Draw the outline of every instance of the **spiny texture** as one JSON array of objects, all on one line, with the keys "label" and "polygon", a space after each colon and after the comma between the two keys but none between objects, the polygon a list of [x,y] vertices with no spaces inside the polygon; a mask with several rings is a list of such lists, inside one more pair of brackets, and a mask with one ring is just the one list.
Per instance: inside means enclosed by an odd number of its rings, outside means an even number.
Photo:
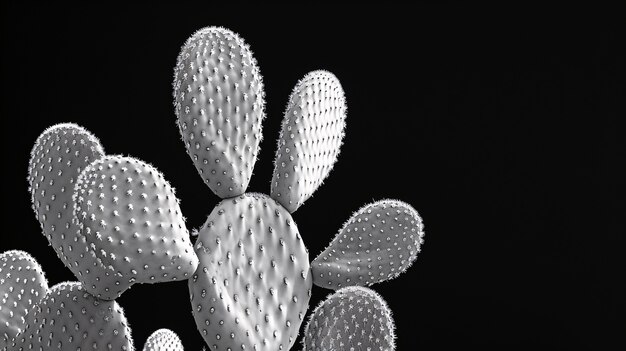
[{"label": "spiny texture", "polygon": [[184,349],[180,339],[177,334],[172,331],[168,329],[159,329],[151,334],[148,338],[144,346],[143,351],[183,351]]},{"label": "spiny texture", "polygon": [[304,351],[357,350],[380,351],[390,351],[395,350],[394,322],[389,309],[382,297],[372,290],[367,288],[352,286],[338,290],[319,305],[312,314],[306,326],[303,341]]},{"label": "spiny texture", "polygon": [[[74,214],[88,245],[90,251],[102,265],[113,271],[124,280],[131,282],[152,283],[186,279],[195,271],[198,261],[190,241],[188,232],[174,191],[158,170],[142,161],[130,157],[106,156],[92,163],[80,175],[75,186],[75,203]],[[111,297],[110,293],[99,291],[98,295]]]},{"label": "spiny texture", "polygon": [[90,294],[77,282],[66,282],[55,285],[42,300],[27,314],[25,329],[11,343],[12,350],[123,350],[133,350],[133,345],[130,328],[127,322],[122,309],[115,301],[107,301],[96,298]]},{"label": "spiny texture", "polygon": [[264,194],[247,193],[236,198],[223,200],[213,211],[200,231],[196,245],[196,251],[200,259],[198,269],[189,283],[193,313],[198,328],[208,345],[214,350],[289,350],[295,341],[309,302],[312,284],[308,255],[296,225],[288,211]]},{"label": "spiny texture", "polygon": [[73,219],[73,190],[80,172],[92,162],[104,156],[104,151],[98,139],[85,129],[75,124],[66,123],[55,125],[45,130],[38,138],[31,152],[28,175],[33,208],[41,225],[43,232],[58,256],[91,293],[105,292],[103,297],[114,298],[127,289],[130,283],[121,279],[115,272],[104,267],[90,253],[84,237],[80,233]]},{"label": "spiny texture", "polygon": [[249,182],[262,138],[261,123],[264,117],[264,95],[262,78],[256,63],[248,46],[238,35],[227,29],[219,27],[206,27],[193,34],[181,49],[174,72],[174,103],[178,126],[187,150],[202,178],[212,191],[222,198],[234,197],[245,192]]},{"label": "spiny texture", "polygon": [[25,322],[24,318],[33,305],[39,303],[48,290],[48,284],[44,274],[40,266],[34,258],[29,254],[23,251],[12,250],[0,254],[0,349],[8,344],[11,339],[21,332]]},{"label": "spiny texture", "polygon": [[72,214],[72,201],[73,187],[77,177],[81,170],[94,160],[103,156],[104,152],[99,140],[88,131],[75,124],[65,123],[55,125],[45,130],[37,139],[31,153],[31,158],[29,163],[28,178],[33,208],[42,227],[45,236],[58,253],[59,244],[73,228],[71,224]]},{"label": "spiny texture", "polygon": [[367,286],[396,277],[410,267],[420,250],[424,234],[422,221],[416,210],[408,204],[397,200],[383,200],[365,206],[352,216],[339,232],[330,244],[312,263],[312,269],[314,276],[314,284],[326,288],[335,289],[351,285]]},{"label": "spiny texture", "polygon": [[343,90],[337,78],[330,72],[318,70],[309,73],[296,85],[290,97],[283,121],[276,154],[274,171],[271,186],[271,196],[292,213],[307,200],[321,184],[332,168],[338,156],[344,133],[346,110],[346,103]]}]

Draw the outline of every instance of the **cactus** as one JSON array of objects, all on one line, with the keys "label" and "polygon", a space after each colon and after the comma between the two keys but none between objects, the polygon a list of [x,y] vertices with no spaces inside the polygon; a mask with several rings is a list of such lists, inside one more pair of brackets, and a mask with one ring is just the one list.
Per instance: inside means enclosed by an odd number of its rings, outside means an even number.
[{"label": "cactus", "polygon": [[387,304],[377,293],[370,289],[356,286],[351,286],[337,290],[326,298],[313,312],[305,328],[303,346],[304,351],[352,350],[389,351],[395,350],[394,322]]},{"label": "cactus", "polygon": [[[28,177],[34,210],[48,240],[64,263],[83,284],[83,288],[100,299],[115,299],[136,282],[160,282],[188,278],[196,268],[197,261],[187,234],[177,200],[170,186],[154,168],[143,164],[139,161],[113,156],[105,156],[100,142],[88,131],[78,125],[66,123],[47,128],[37,140],[31,154]],[[90,177],[109,175],[97,183],[93,178],[89,184],[78,179],[88,168]],[[74,212],[76,199],[86,199],[79,215],[90,214],[89,218],[77,218]],[[109,167],[100,174],[90,164],[100,165],[109,160]],[[116,224],[102,227],[95,228],[105,222]],[[98,218],[98,223],[91,223],[91,217]],[[122,198],[121,204],[115,204],[113,200]],[[124,167],[115,162],[128,162]],[[129,196],[126,192],[134,190],[135,194]],[[105,184],[109,186],[105,189],[98,189]],[[75,191],[81,191],[81,196],[76,196]],[[151,209],[155,213],[142,213]],[[123,173],[129,169],[133,174]],[[144,200],[143,195],[152,197]],[[150,189],[142,189],[145,184]],[[133,224],[137,219],[142,222]]]},{"label": "cactus", "polygon": [[234,197],[245,192],[250,179],[262,136],[261,123],[264,117],[264,95],[262,78],[248,45],[236,34],[227,29],[219,27],[206,27],[193,34],[183,46],[177,60],[174,73],[174,103],[178,126],[187,151],[204,181],[215,194],[222,198]]},{"label": "cactus", "polygon": [[180,339],[177,334],[172,331],[168,329],[159,329],[154,332],[149,336],[144,345],[143,351],[183,351],[184,349]]},{"label": "cactus", "polygon": [[239,349],[288,350],[295,342],[299,328],[308,307],[312,283],[307,252],[296,225],[288,211],[264,194],[248,193],[235,198],[223,200],[212,212],[199,232],[196,248],[200,261],[197,272],[189,282],[193,312],[198,327],[208,345],[217,350]]},{"label": "cactus", "polygon": [[96,256],[101,263],[119,276],[121,280],[133,283],[155,283],[186,279],[195,271],[198,261],[193,250],[177,199],[172,188],[159,171],[150,165],[131,157],[107,156],[93,162],[82,171],[76,182],[74,198],[74,215],[92,255]]},{"label": "cactus", "polygon": [[329,245],[312,263],[312,270],[314,277],[314,284],[324,288],[335,289],[352,285],[367,286],[394,278],[409,268],[419,252],[424,236],[422,220],[416,210],[408,204],[397,200],[381,200],[367,205],[362,208],[350,218]]},{"label": "cactus", "polygon": [[40,266],[34,258],[29,254],[23,251],[12,250],[0,254],[0,348],[7,346],[10,340],[22,331],[25,324],[24,318],[30,309],[42,299],[48,290],[48,283]]},{"label": "cactus", "polygon": [[308,199],[324,180],[332,168],[338,156],[344,134],[345,120],[347,107],[342,87],[337,78],[330,72],[320,70],[311,72],[298,82],[290,96],[282,125],[276,153],[275,166],[271,186],[271,196],[292,213]]},{"label": "cactus", "polygon": [[116,350],[125,351],[134,349],[130,329],[121,307],[114,301],[101,300],[91,295],[77,282],[64,282],[54,286],[39,303],[32,308],[25,318],[26,322],[24,330],[13,339],[10,346],[15,350],[46,350],[50,349],[67,350]]},{"label": "cactus", "polygon": [[[0,321],[5,345],[17,350],[78,349],[134,350],[131,335],[123,311],[114,300],[135,283],[155,283],[192,278],[188,282],[194,320],[207,345],[214,350],[288,350],[294,345],[310,301],[312,284],[337,290],[316,308],[305,327],[304,350],[394,350],[394,322],[384,300],[366,286],[396,277],[413,263],[423,242],[423,223],[413,207],[398,200],[384,200],[365,206],[351,217],[326,249],[310,264],[305,244],[291,215],[319,188],[336,162],[343,139],[347,106],[343,88],[334,74],[322,70],[312,71],[297,83],[289,98],[277,144],[270,195],[246,192],[259,151],[265,106],[262,76],[249,48],[238,35],[222,27],[206,27],[193,34],[182,47],[174,70],[173,95],[177,124],[187,151],[204,181],[221,200],[199,230],[196,243],[192,247],[175,191],[154,167],[134,158],[105,154],[99,141],[90,132],[74,124],[59,124],[46,129],[38,139],[31,153],[28,181],[35,213],[51,246],[80,282],[66,282],[49,289],[40,268],[28,254],[13,250],[0,256]],[[169,329],[158,329],[147,339],[143,350],[184,350],[179,337]]]},{"label": "cactus", "polygon": [[33,208],[48,241],[64,264],[72,271],[77,278],[85,284],[85,288],[95,294],[104,290],[107,297],[114,298],[128,287],[128,282],[121,281],[115,273],[102,266],[89,252],[84,239],[73,220],[73,189],[80,172],[92,162],[104,156],[104,151],[98,139],[84,128],[72,123],[65,123],[55,125],[45,130],[37,139],[31,153],[28,172],[29,189],[31,194]]}]

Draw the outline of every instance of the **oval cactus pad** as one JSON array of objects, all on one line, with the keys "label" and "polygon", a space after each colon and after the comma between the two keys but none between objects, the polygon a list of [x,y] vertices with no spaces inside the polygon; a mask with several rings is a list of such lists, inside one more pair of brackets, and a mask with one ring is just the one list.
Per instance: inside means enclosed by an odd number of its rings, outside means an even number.
[{"label": "oval cactus pad", "polygon": [[180,339],[177,334],[172,331],[168,329],[159,329],[152,333],[148,338],[145,344],[144,343],[143,351],[184,351],[184,349]]},{"label": "oval cactus pad", "polygon": [[395,327],[390,310],[382,297],[372,290],[364,287],[352,286],[341,289],[329,296],[315,309],[306,326],[303,341],[304,351],[351,350],[389,351],[395,350]]},{"label": "oval cactus pad", "polygon": [[249,182],[262,138],[262,121],[264,117],[264,95],[262,78],[256,63],[248,46],[238,35],[227,29],[219,27],[206,27],[196,32],[186,41],[179,54],[174,73],[174,103],[178,126],[187,151],[204,181],[215,194],[222,198],[234,197],[245,192]]},{"label": "oval cactus pad", "polygon": [[[68,226],[71,230],[73,204],[72,199],[74,184],[81,170],[95,160],[103,156],[104,152],[99,140],[91,133],[78,125],[69,123],[55,125],[47,129],[38,137],[32,150],[29,165],[28,176],[33,208],[42,227],[44,234],[52,246],[57,250],[61,245],[62,237],[67,236]],[[62,252],[56,252],[62,256]]]},{"label": "oval cactus pad", "polygon": [[38,304],[48,291],[48,284],[43,271],[35,259],[29,254],[23,251],[13,250],[0,254],[0,349],[8,344],[10,340],[23,330],[25,323],[24,318],[32,307],[36,304]]},{"label": "oval cactus pad", "polygon": [[215,350],[289,350],[295,341],[308,306],[312,284],[308,255],[295,223],[287,211],[266,195],[250,193],[236,198],[223,200],[212,212],[199,233],[196,248],[200,263],[194,276],[189,280],[192,308],[197,327],[208,345]]},{"label": "oval cactus pad", "polygon": [[75,216],[90,250],[102,264],[127,281],[142,283],[153,283],[187,279],[195,270],[198,261],[193,249],[174,190],[159,171],[142,161],[129,157],[107,156],[92,163],[82,172],[77,181],[75,189]]},{"label": "oval cactus pad", "polygon": [[394,278],[410,267],[420,251],[424,236],[422,220],[416,210],[408,204],[397,200],[383,200],[365,206],[352,216],[339,232],[326,249],[312,262],[312,269],[314,276],[314,284],[324,288],[335,289],[352,285],[366,286]]},{"label": "oval cactus pad", "polygon": [[311,196],[330,172],[338,156],[344,134],[345,120],[347,107],[343,89],[338,79],[330,72],[319,70],[309,73],[297,83],[290,97],[283,121],[277,148],[274,171],[271,186],[271,196],[292,213]]},{"label": "oval cactus pad", "polygon": [[80,173],[92,162],[104,157],[104,151],[98,139],[84,128],[72,123],[65,123],[50,126],[38,137],[32,150],[28,172],[28,176],[33,208],[42,228],[44,234],[57,255],[91,293],[99,297],[113,299],[127,289],[130,283],[122,279],[113,271],[106,268],[90,253],[84,237],[80,233],[73,216],[73,196],[75,184]]},{"label": "oval cactus pad", "polygon": [[101,300],[86,292],[78,282],[64,282],[54,286],[37,306],[33,308],[26,317],[26,326],[24,332],[20,333],[11,343],[12,349],[17,350],[106,350],[129,351],[134,349],[130,328],[124,315],[123,309],[114,301]]}]

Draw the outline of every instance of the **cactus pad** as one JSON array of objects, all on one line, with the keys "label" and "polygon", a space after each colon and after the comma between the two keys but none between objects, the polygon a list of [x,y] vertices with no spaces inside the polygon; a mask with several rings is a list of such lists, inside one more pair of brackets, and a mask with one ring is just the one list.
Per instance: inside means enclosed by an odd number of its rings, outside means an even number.
[{"label": "cactus pad", "polygon": [[248,45],[238,35],[227,29],[216,27],[207,27],[196,32],[186,41],[179,54],[174,73],[174,103],[178,126],[187,151],[204,181],[215,194],[222,198],[233,197],[244,193],[248,185],[256,159],[262,137],[261,123],[264,118],[264,95],[262,78]]},{"label": "cactus pad", "polygon": [[292,213],[307,200],[320,185],[330,172],[338,156],[343,139],[347,106],[343,90],[337,78],[330,72],[318,70],[309,73],[296,85],[290,97],[283,121],[277,148],[274,171],[271,186],[271,196]]},{"label": "cactus pad", "polygon": [[382,297],[372,290],[364,287],[351,286],[339,290],[332,294],[315,309],[306,326],[303,341],[304,351],[353,350],[388,351],[395,350],[394,322],[389,309]]},{"label": "cactus pad", "polygon": [[150,165],[131,157],[107,156],[92,163],[82,172],[77,181],[75,189],[75,216],[91,251],[100,262],[125,280],[141,283],[153,283],[187,279],[195,270],[197,262],[177,199],[172,188],[159,171]]},{"label": "cactus pad", "polygon": [[10,346],[15,350],[47,350],[51,349],[60,350],[104,350],[127,351],[133,350],[133,345],[130,328],[127,322],[122,309],[115,301],[107,301],[96,298],[83,289],[79,282],[64,282],[54,286],[42,300],[27,314],[25,330],[14,338]]},{"label": "cactus pad", "polygon": [[29,254],[23,251],[12,250],[0,254],[0,349],[8,344],[11,339],[21,332],[25,324],[24,318],[33,305],[37,304],[44,297],[48,290],[48,284],[44,274],[40,266],[34,258]]},{"label": "cactus pad", "polygon": [[144,345],[143,351],[183,351],[184,349],[180,339],[177,334],[172,331],[168,329],[159,329],[151,334]]},{"label": "cactus pad", "polygon": [[308,306],[312,283],[308,255],[295,223],[288,211],[266,195],[251,193],[235,198],[223,200],[211,213],[199,233],[196,248],[200,263],[195,274],[189,282],[193,312],[197,326],[208,345],[217,350],[289,350],[295,341]]},{"label": "cactus pad", "polygon": [[312,263],[312,269],[314,276],[314,284],[324,288],[335,289],[352,285],[366,286],[394,278],[410,267],[420,250],[424,236],[422,220],[415,209],[408,204],[397,200],[383,200],[365,206],[352,216],[339,232],[330,244]]}]

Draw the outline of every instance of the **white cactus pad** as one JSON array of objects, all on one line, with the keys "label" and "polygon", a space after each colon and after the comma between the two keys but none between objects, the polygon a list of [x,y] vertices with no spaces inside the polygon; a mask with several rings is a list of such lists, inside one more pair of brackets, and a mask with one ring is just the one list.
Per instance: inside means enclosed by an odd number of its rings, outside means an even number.
[{"label": "white cactus pad", "polygon": [[0,349],[8,344],[10,340],[22,331],[25,325],[24,317],[27,315],[28,311],[44,297],[48,290],[48,284],[43,271],[35,259],[29,254],[23,251],[13,250],[0,254]]},{"label": "white cactus pad", "polygon": [[352,285],[366,286],[394,278],[410,267],[420,251],[424,235],[422,219],[414,208],[408,204],[397,200],[383,200],[364,206],[350,218],[329,245],[312,263],[312,269],[314,276],[314,284],[324,288],[335,289]]},{"label": "white cactus pad", "polygon": [[306,326],[303,341],[303,351],[356,350],[383,351],[395,351],[395,328],[390,309],[380,295],[368,288],[352,286],[341,289],[330,295],[315,309]]},{"label": "white cactus pad", "polygon": [[[116,273],[125,281],[143,283],[154,283],[188,279],[196,269],[198,260],[194,252],[174,190],[159,171],[147,163],[130,157],[114,156],[106,156],[90,164],[80,175],[76,183],[74,199],[74,214],[91,253],[96,257],[100,263]],[[97,294],[109,295],[101,291]]]},{"label": "white cactus pad", "polygon": [[178,126],[187,151],[204,181],[212,191],[222,198],[233,197],[244,193],[248,185],[257,156],[262,135],[262,121],[265,115],[264,108],[264,95],[262,78],[256,63],[248,46],[238,35],[227,29],[219,27],[206,27],[193,34],[181,49],[174,72],[174,103]]},{"label": "white cactus pad", "polygon": [[85,168],[88,164],[104,155],[103,149],[98,139],[84,128],[72,123],[64,123],[50,126],[38,137],[32,150],[29,164],[28,177],[33,208],[42,227],[44,234],[55,249],[59,246],[58,241],[62,241],[61,237],[68,236],[67,229],[71,230],[73,186],[81,170]]},{"label": "white cactus pad", "polygon": [[144,345],[143,351],[184,351],[184,349],[180,339],[177,334],[172,331],[168,329],[159,329],[151,334]]},{"label": "white cactus pad", "polygon": [[134,349],[130,328],[127,322],[122,309],[115,301],[107,301],[96,298],[83,289],[79,282],[64,282],[54,286],[42,300],[26,316],[26,325],[24,331],[16,336],[10,344],[11,350],[104,350],[129,351]]},{"label": "white cactus pad", "polygon": [[120,295],[131,284],[126,280],[122,280],[116,272],[105,267],[92,255],[73,218],[73,190],[80,172],[92,162],[104,156],[103,148],[97,138],[84,128],[72,123],[62,123],[47,128],[37,139],[31,153],[28,175],[33,208],[46,237],[58,256],[90,292],[97,295],[102,292],[101,297],[112,299]]},{"label": "white cactus pad", "polygon": [[277,148],[274,171],[271,186],[271,196],[292,213],[311,196],[331,171],[339,153],[344,133],[345,121],[347,108],[344,93],[339,80],[330,72],[318,70],[308,73],[295,87],[290,97],[283,121]]},{"label": "white cactus pad", "polygon": [[289,350],[295,341],[307,309],[312,287],[308,254],[296,225],[288,211],[266,195],[251,193],[235,198],[223,200],[213,211],[200,231],[196,245],[196,251],[201,261],[195,274],[189,281],[192,308],[197,327],[207,344],[214,350]]}]

